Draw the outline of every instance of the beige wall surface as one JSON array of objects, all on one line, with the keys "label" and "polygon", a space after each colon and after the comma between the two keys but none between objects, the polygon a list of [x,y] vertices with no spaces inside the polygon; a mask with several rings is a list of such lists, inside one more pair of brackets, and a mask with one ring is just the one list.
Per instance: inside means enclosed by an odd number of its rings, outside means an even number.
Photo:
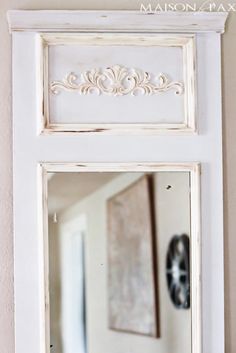
[{"label": "beige wall surface", "polygon": [[[0,90],[0,203],[0,349],[1,353],[14,353],[14,312],[13,289],[13,248],[12,205],[12,174],[11,99],[11,44],[6,19],[6,11],[10,9],[99,9],[114,10],[139,9],[142,1],[132,0],[56,0],[0,0],[0,40],[1,44],[0,67],[0,75],[1,79]],[[228,22],[226,32],[223,38],[222,52],[223,82],[223,104],[224,172],[225,224],[225,295],[226,317],[226,353],[232,353],[236,352],[236,265],[234,252],[236,247],[236,238],[235,234],[236,220],[236,143],[236,70],[235,66],[236,48],[236,13],[231,13]],[[166,2],[162,0],[151,2],[154,4]],[[222,0],[224,4],[234,2]],[[193,3],[195,0],[188,0],[187,3]],[[146,4],[152,1],[145,1]],[[199,4],[203,2],[198,0]]]}]

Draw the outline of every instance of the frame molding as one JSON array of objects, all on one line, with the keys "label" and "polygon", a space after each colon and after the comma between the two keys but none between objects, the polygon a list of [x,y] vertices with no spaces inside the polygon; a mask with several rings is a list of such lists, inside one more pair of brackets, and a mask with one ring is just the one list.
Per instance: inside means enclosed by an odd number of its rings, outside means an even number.
[{"label": "frame molding", "polygon": [[48,251],[48,210],[47,201],[48,197],[47,176],[48,172],[107,172],[172,172],[190,172],[190,187],[191,191],[190,202],[191,215],[190,213],[191,225],[190,248],[191,272],[190,280],[191,286],[191,344],[192,348],[191,353],[202,353],[202,347],[201,297],[201,228],[200,195],[200,164],[196,162],[188,163],[147,163],[143,162],[121,163],[42,163],[38,164],[39,176],[39,183],[38,191],[40,222],[41,224],[38,236],[41,241],[41,257],[40,261],[44,269],[41,273],[41,296],[40,294],[41,329],[42,344],[46,348],[41,352],[50,353],[50,325],[49,278]]},{"label": "frame molding", "polygon": [[[143,35],[133,34],[95,34],[66,34],[62,33],[56,34],[40,34],[41,48],[40,47],[41,55],[41,68],[40,72],[42,76],[40,79],[40,97],[39,107],[43,106],[43,110],[39,129],[39,133],[47,134],[50,133],[101,133],[105,134],[130,133],[168,133],[172,134],[187,133],[195,133],[197,128],[196,119],[196,59],[195,34],[186,34],[182,35],[176,34],[147,34]],[[149,46],[172,47],[181,47],[183,54],[184,115],[181,123],[145,123],[141,124],[137,123],[127,124],[112,123],[108,124],[100,123],[95,124],[91,123],[87,124],[81,123],[64,123],[62,124],[50,122],[49,103],[50,85],[48,71],[48,58],[49,46],[64,45],[92,45],[96,46],[117,45]]]},{"label": "frame molding", "polygon": [[207,12],[203,11],[195,12],[178,12],[176,11],[158,12],[126,11],[80,11],[52,10],[30,11],[12,10],[8,12],[9,32],[18,31],[43,32],[74,32],[117,32],[162,33],[185,33],[212,32],[223,33],[225,28],[225,23],[228,13],[226,12]]}]

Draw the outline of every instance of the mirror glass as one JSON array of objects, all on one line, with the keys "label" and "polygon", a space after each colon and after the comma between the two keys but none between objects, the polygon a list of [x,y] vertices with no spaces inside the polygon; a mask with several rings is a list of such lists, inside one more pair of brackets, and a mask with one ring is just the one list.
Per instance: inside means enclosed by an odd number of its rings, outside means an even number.
[{"label": "mirror glass", "polygon": [[186,171],[180,172],[160,172],[155,173],[117,172],[48,173],[48,253],[50,308],[50,352],[57,353],[191,353],[191,347],[190,244],[191,235],[190,230],[190,173]]}]

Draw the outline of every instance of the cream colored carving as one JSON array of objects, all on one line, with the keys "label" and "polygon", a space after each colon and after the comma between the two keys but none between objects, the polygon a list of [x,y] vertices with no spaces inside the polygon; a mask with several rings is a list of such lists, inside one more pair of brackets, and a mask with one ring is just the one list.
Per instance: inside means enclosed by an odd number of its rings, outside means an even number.
[{"label": "cream colored carving", "polygon": [[98,94],[105,94],[115,96],[121,96],[130,94],[133,95],[140,93],[144,95],[151,95],[168,91],[173,89],[176,94],[182,94],[184,89],[183,83],[172,81],[163,73],[160,74],[152,80],[150,74],[141,70],[134,69],[130,69],[117,65],[107,68],[104,70],[93,69],[80,74],[80,82],[76,82],[79,78],[78,76],[73,73],[69,73],[62,81],[53,81],[50,86],[51,92],[54,94],[58,94],[60,90],[77,91],[81,94],[84,95],[90,94],[95,92]]}]

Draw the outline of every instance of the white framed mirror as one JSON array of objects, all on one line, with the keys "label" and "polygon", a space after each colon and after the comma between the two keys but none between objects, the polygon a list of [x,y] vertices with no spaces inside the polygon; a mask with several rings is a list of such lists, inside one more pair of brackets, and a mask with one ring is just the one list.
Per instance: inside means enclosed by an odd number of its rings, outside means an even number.
[{"label": "white framed mirror", "polygon": [[[89,163],[82,166],[71,165],[41,164],[44,188],[42,210],[44,217],[44,256],[45,270],[44,287],[46,331],[46,351],[66,353],[72,351],[87,353],[109,350],[115,353],[128,350],[140,352],[145,348],[149,353],[157,351],[167,353],[171,348],[178,352],[199,352],[201,344],[200,241],[200,167],[197,163],[183,164],[117,164],[100,164],[94,165]],[[192,324],[195,328],[192,333]]]},{"label": "white framed mirror", "polygon": [[[151,15],[134,11],[115,12],[63,11],[9,11],[8,16],[10,29],[12,33],[14,174],[13,192],[14,198],[15,328],[15,353],[75,353],[76,347],[89,353],[138,353],[140,349],[148,353],[167,353],[167,346],[176,344],[176,351],[190,353],[224,353],[223,204],[222,163],[221,68],[221,40],[227,13],[161,13]],[[141,45],[140,39],[154,38],[154,57],[170,71],[174,82],[188,84],[189,80],[182,73],[193,71],[177,67],[171,56],[165,63],[164,54],[172,48],[159,45],[161,38],[181,41],[185,37],[184,49],[174,46],[174,53],[180,62],[187,45],[191,53],[188,57],[189,66],[194,66],[191,95],[196,109],[192,110],[192,128],[186,132],[186,126],[169,127],[164,125],[150,129],[148,120],[151,113],[160,118],[164,110],[178,122],[185,121],[186,95],[173,103],[173,89],[158,97],[162,102],[155,111],[155,95],[151,97],[150,109],[140,110],[143,101],[140,94],[133,96],[131,114],[126,116],[133,121],[125,129],[107,128],[99,112],[109,107],[106,119],[115,124],[116,118],[109,104],[120,102],[119,109],[126,109],[125,99],[130,100],[131,96],[115,97],[105,95],[104,106],[95,94],[74,96],[75,92],[62,90],[56,98],[49,92],[52,82],[63,80],[64,75],[70,67],[87,70],[86,64],[77,60],[79,51],[88,57],[91,68],[100,54],[101,69],[108,65],[106,53],[111,53],[112,68],[116,63],[110,45],[89,48],[80,44],[87,38],[94,44],[94,35],[103,42],[111,38],[116,41],[117,64],[128,66],[128,57],[135,61],[132,49],[133,39],[139,38],[138,51],[143,59],[143,65],[138,57],[138,67],[154,69],[156,61],[152,62],[150,44]],[[77,203],[78,210],[88,197],[93,200],[74,222],[64,222],[63,230],[58,228],[62,220]],[[83,128],[72,126],[77,118],[85,117],[88,111],[99,121],[100,127]],[[46,124],[44,107],[59,114],[65,125],[54,127]],[[45,86],[41,79],[46,77],[43,53],[43,38],[49,40],[49,80]],[[97,202],[97,211],[92,218],[83,216]],[[104,216],[108,226],[95,237],[91,229],[98,230],[104,227]],[[95,200],[101,190],[106,191],[107,199]],[[127,37],[130,56],[125,57],[125,41]],[[179,331],[182,324],[186,327],[186,337]],[[77,331],[72,332],[73,320],[77,320]],[[144,124],[141,129],[136,120],[138,116]],[[140,248],[144,248],[144,256],[137,255]],[[133,292],[132,299],[128,302],[128,291]],[[54,238],[56,228],[61,242]],[[59,45],[66,38],[70,45]],[[142,296],[135,295],[135,288],[142,292]],[[76,104],[82,100],[80,112]],[[124,268],[130,268],[124,277]],[[136,200],[137,194],[144,202]],[[110,89],[106,80],[105,90]],[[67,54],[76,51],[76,56]],[[96,293],[98,301],[93,298]]]}]

